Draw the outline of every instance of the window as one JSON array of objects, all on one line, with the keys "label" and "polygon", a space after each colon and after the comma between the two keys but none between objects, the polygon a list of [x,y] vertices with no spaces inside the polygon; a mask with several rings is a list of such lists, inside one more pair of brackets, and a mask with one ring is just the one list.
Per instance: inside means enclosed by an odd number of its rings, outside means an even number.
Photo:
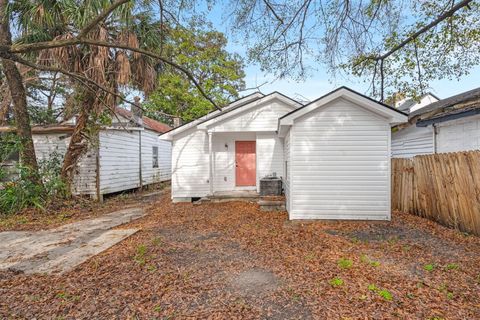
[{"label": "window", "polygon": [[152,166],[153,168],[157,168],[159,167],[158,158],[158,147],[154,146],[152,148]]}]

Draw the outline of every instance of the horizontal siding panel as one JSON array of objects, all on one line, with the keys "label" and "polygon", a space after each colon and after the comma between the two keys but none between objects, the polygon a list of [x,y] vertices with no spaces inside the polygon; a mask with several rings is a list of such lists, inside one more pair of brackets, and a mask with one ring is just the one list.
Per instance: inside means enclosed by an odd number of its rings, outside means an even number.
[{"label": "horizontal siding panel", "polygon": [[292,156],[292,182],[295,187],[292,191],[291,218],[329,218],[378,219],[383,220],[388,218],[390,213],[389,194],[389,136],[390,128],[387,122],[368,111],[345,100],[338,99],[331,104],[305,115],[294,123],[294,137],[291,148]]}]

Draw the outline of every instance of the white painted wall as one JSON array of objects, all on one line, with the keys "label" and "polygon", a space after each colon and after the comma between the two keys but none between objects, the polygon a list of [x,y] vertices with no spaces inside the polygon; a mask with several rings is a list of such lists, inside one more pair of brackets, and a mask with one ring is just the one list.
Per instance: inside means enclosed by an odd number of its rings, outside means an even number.
[{"label": "white painted wall", "polygon": [[390,126],[387,121],[372,113],[343,99],[338,99],[326,106],[312,112],[295,121],[291,131],[291,146],[290,219],[372,219],[385,220],[390,218],[390,146]]},{"label": "white painted wall", "polygon": [[100,190],[102,194],[116,192],[140,187],[140,177],[139,173],[140,169],[139,144],[139,135],[141,131],[137,130],[128,131],[121,129],[116,130],[102,130],[99,135],[99,150],[100,172]]},{"label": "white painted wall", "polygon": [[209,192],[209,163],[208,140],[208,136],[206,132],[198,130],[194,127],[183,132],[175,136],[172,145],[172,179],[171,177],[172,198],[199,197],[207,196]]},{"label": "white painted wall", "polygon": [[[73,181],[73,188],[72,192],[75,194],[79,194],[92,195],[96,194],[96,154],[94,149],[90,148],[80,159],[75,170],[75,173]],[[44,133],[42,134],[33,134],[34,147],[37,159],[40,165],[44,161],[46,161],[52,157],[54,153],[60,155],[62,161],[70,142],[70,134],[62,133]]]},{"label": "white painted wall", "polygon": [[417,127],[413,125],[399,131],[392,133],[392,158],[409,158],[418,155],[434,153],[434,139],[432,127]]},{"label": "white painted wall", "polygon": [[452,152],[474,150],[480,150],[480,115],[477,115],[440,123],[437,124],[437,135],[436,139],[437,145],[437,153]]},{"label": "white painted wall", "polygon": [[[149,130],[144,130],[142,133],[142,179],[143,185],[146,185],[163,181],[169,180],[171,176],[171,143],[167,141],[160,141],[156,132]],[[158,168],[153,168],[153,146],[158,147]]]}]

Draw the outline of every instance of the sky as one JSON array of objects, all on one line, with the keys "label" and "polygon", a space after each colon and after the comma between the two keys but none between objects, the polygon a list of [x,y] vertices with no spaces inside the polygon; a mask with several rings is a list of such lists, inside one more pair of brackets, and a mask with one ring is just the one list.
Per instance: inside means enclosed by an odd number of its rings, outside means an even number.
[{"label": "sky", "polygon": [[[302,81],[298,82],[287,79],[275,79],[274,75],[263,73],[258,65],[247,62],[245,67],[246,79],[246,88],[256,87],[261,84],[268,82],[259,89],[264,93],[269,93],[273,91],[278,91],[295,99],[302,100],[313,100],[341,86],[346,86],[364,94],[368,94],[368,84],[364,83],[363,79],[352,77],[348,79],[344,78],[333,79],[327,72],[326,67],[320,64],[310,66],[314,71],[309,73],[311,76]],[[480,66],[477,66],[467,75],[458,80],[441,80],[435,81],[430,84],[430,91],[440,98],[443,99],[459,93],[480,87]],[[240,54],[244,59],[246,56],[246,50],[244,45],[239,42],[236,43],[231,34],[228,26],[221,11],[221,6],[217,6],[211,10],[208,19],[212,22],[215,29],[224,33],[229,40],[227,47],[227,51]],[[245,91],[240,94],[245,95],[254,91]]]}]

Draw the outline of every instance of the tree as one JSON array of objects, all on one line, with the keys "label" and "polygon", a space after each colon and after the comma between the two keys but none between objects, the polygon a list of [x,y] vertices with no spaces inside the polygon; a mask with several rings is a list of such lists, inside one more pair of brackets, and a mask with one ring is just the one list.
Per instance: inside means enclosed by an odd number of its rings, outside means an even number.
[{"label": "tree", "polygon": [[[77,121],[63,165],[62,172],[68,183],[72,177],[74,167],[86,147],[86,142],[96,124],[96,120],[105,108],[111,108],[119,101],[131,103],[119,90],[123,86],[136,87],[146,91],[152,90],[155,83],[155,72],[161,64],[175,68],[184,73],[204,97],[217,107],[188,69],[174,62],[167,56],[163,55],[162,45],[164,30],[168,23],[173,22],[178,25],[181,19],[173,14],[173,9],[183,7],[186,1],[179,6],[173,1],[168,8],[159,0],[159,21],[149,20],[156,11],[152,9],[152,1],[135,2],[127,0],[97,0],[85,2],[70,0],[61,1],[47,0],[30,1],[20,0],[12,3],[8,12],[4,1],[4,30],[8,31],[8,22],[14,21],[22,37],[13,44],[9,40],[9,33],[4,32],[4,41],[0,45],[0,58],[11,65],[20,64],[41,73],[58,73],[67,77],[74,83],[79,104]],[[146,39],[160,38],[160,43],[152,43]],[[25,136],[31,140],[31,132],[26,132]],[[144,38],[140,38],[136,31],[141,31]],[[25,98],[25,88],[19,91]],[[10,87],[16,83],[8,79]],[[23,78],[17,74],[17,80]]]},{"label": "tree", "polygon": [[[38,168],[31,131],[30,123],[30,119],[28,111],[26,93],[22,76],[14,61],[2,57],[1,61],[5,77],[8,84],[10,94],[9,95],[13,105],[13,109],[17,130],[17,134],[22,144],[20,151],[20,155],[23,165],[29,169],[29,178],[36,183],[41,185],[41,180],[38,175]],[[8,0],[0,0],[0,15],[1,19],[0,28],[0,45],[9,46],[12,44],[12,37],[10,29],[9,16],[7,13]]]},{"label": "tree", "polygon": [[[188,68],[204,89],[206,94],[220,106],[225,105],[233,98],[237,98],[240,90],[244,89],[244,75],[242,59],[237,55],[228,53],[225,49],[227,41],[222,33],[192,25],[186,28],[180,27],[169,30],[167,34],[164,49],[168,56],[172,57],[173,61]],[[206,99],[183,73],[172,67],[166,66],[159,72],[157,88],[149,97],[144,107],[148,116],[172,124],[172,117],[164,117],[165,113],[180,118],[184,121],[189,121],[204,115],[215,107]]]},{"label": "tree", "polygon": [[249,46],[250,60],[259,62],[264,70],[275,73],[279,77],[304,78],[315,63],[324,63],[334,75],[345,73],[363,78],[370,83],[370,92],[382,100],[389,94],[399,91],[413,95],[424,92],[433,79],[458,78],[468,73],[480,61],[480,5],[472,0],[436,0],[414,1],[368,0],[359,1],[341,0],[328,0],[320,1],[304,0],[296,1],[246,0],[231,6],[232,28],[245,37]]}]

